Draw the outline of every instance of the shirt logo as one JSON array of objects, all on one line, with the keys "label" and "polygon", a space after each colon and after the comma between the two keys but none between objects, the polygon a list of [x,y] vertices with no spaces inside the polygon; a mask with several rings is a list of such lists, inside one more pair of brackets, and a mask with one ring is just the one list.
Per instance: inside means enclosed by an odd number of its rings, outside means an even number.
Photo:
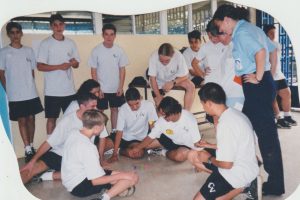
[{"label": "shirt logo", "polygon": [[27,62],[31,62],[31,59],[27,57],[26,56],[26,60]]},{"label": "shirt logo", "polygon": [[113,54],[113,57],[116,58],[119,56],[117,54]]},{"label": "shirt logo", "polygon": [[166,132],[167,135],[173,135],[174,134],[173,130],[169,129],[167,129]]},{"label": "shirt logo", "polygon": [[235,66],[236,70],[242,70],[243,67],[241,63],[240,59],[235,59]]},{"label": "shirt logo", "polygon": [[184,126],[183,129],[187,132],[189,132],[189,129],[188,128]]}]

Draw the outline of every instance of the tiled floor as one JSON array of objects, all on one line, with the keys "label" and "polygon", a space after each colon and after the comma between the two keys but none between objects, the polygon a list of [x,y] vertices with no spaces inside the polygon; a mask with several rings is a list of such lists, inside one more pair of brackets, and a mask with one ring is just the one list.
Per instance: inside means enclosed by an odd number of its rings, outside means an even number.
[{"label": "tiled floor", "polygon": [[[165,157],[157,156],[146,156],[140,160],[132,160],[122,157],[121,157],[119,162],[112,165],[112,169],[119,170],[136,170],[140,177],[136,192],[134,196],[122,199],[131,200],[187,200],[192,199],[194,195],[199,189],[206,179],[209,174],[201,173],[195,173],[191,165],[187,162],[179,164],[166,159]],[[300,140],[300,125],[289,130],[279,130],[279,135],[281,143],[283,157],[285,176],[286,194],[280,197],[268,196],[262,198],[265,200],[281,200],[287,198],[296,188],[300,183],[300,156],[297,156]],[[76,198],[68,193],[59,181],[47,181],[37,184],[31,184],[27,185],[28,190],[37,197],[44,200],[57,199],[62,199],[66,200],[73,199],[90,199],[93,197],[83,198]],[[214,128],[204,125],[199,128],[204,135],[204,138],[210,141],[214,141]],[[293,113],[294,116],[300,124],[300,113]],[[245,196],[241,195],[235,199],[245,199]],[[263,173],[264,179],[266,175]],[[22,166],[22,161],[19,162]],[[122,198],[118,197],[117,200]]]}]

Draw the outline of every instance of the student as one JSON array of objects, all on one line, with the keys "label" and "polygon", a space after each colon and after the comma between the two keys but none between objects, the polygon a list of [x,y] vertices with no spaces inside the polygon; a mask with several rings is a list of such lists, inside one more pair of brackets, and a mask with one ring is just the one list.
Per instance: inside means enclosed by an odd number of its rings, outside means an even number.
[{"label": "student", "polygon": [[103,110],[107,109],[109,103],[111,114],[111,123],[113,132],[115,131],[117,120],[118,113],[118,109],[125,101],[123,91],[124,84],[125,78],[125,68],[129,63],[127,56],[122,48],[113,43],[116,37],[116,27],[112,24],[105,24],[102,29],[102,36],[104,40],[101,44],[97,45],[92,51],[88,63],[91,68],[91,74],[92,78],[100,83],[100,95],[101,103],[102,107],[99,109]]},{"label": "student", "polygon": [[284,117],[281,115],[278,104],[276,98],[275,99],[273,103],[273,109],[275,113],[275,116],[277,120],[277,124],[276,122],[278,128],[291,128],[291,126],[296,126],[297,122],[291,117],[291,92],[287,84],[286,78],[282,72],[281,69],[281,46],[279,42],[274,41],[275,37],[275,26],[273,25],[265,25],[264,27],[264,31],[276,47],[277,57],[277,65],[273,71],[274,71],[272,75],[275,81],[275,84],[277,92],[281,99],[282,108],[284,113]]},{"label": "student", "polygon": [[44,84],[45,106],[45,115],[47,119],[47,123],[46,127],[48,136],[52,133],[56,125],[56,121],[59,116],[60,110],[64,112],[72,100],[74,99],[75,89],[73,77],[72,68],[78,68],[80,60],[78,52],[76,45],[74,41],[70,39],[65,37],[63,34],[65,27],[64,18],[59,14],[54,14],[50,16],[50,26],[53,32],[53,34],[41,42],[38,52],[37,59],[38,64],[37,65],[37,69],[44,72]]},{"label": "student", "polygon": [[184,102],[184,107],[186,110],[190,110],[192,106],[194,99],[195,90],[195,86],[188,78],[188,69],[183,56],[179,51],[174,49],[172,45],[168,43],[165,43],[160,46],[158,50],[152,53],[149,60],[149,69],[148,74],[150,77],[150,84],[152,89],[152,93],[156,105],[159,105],[160,101],[162,100],[165,93],[170,91],[174,86],[180,86],[185,89]]},{"label": "student", "polygon": [[[211,151],[199,151],[191,150],[188,155],[188,157],[192,164],[205,170],[206,171],[210,171],[210,175],[198,193],[195,195],[194,200],[207,199],[215,199],[219,198],[226,199],[232,199],[244,190],[257,176],[259,172],[255,151],[254,133],[251,123],[247,117],[239,111],[226,107],[226,96],[222,87],[215,83],[207,83],[202,87],[198,93],[204,110],[211,115],[219,117],[217,128],[216,138],[217,142],[216,146],[215,155],[208,153]],[[212,147],[207,143],[201,141],[202,147]],[[203,162],[207,163],[208,169],[204,167]]]},{"label": "student", "polygon": [[141,151],[136,155],[129,154],[129,150],[138,144],[147,136],[149,129],[149,124],[152,128],[154,122],[158,119],[155,107],[152,102],[146,100],[142,100],[139,91],[135,88],[129,88],[125,94],[126,103],[121,106],[119,111],[117,123],[117,130],[116,134],[109,136],[114,143],[114,151],[112,156],[110,159],[111,162],[118,160],[118,150],[120,146],[119,154],[132,158],[139,158],[143,156],[144,152],[145,151]]},{"label": "student", "polygon": [[200,66],[199,53],[200,48],[201,44],[201,33],[197,30],[193,30],[193,31],[188,33],[188,40],[190,47],[184,50],[183,55],[185,59],[187,65],[189,69],[189,76],[191,80],[194,84],[196,86],[200,86],[203,80],[204,80],[205,72],[203,72]]},{"label": "student", "polygon": [[261,29],[245,20],[248,14],[244,8],[236,8],[231,5],[223,5],[218,8],[213,17],[214,21],[219,28],[219,31],[232,36],[233,46],[233,56],[235,60],[235,72],[237,76],[241,76],[243,80],[242,84],[245,97],[243,112],[250,120],[257,136],[259,145],[263,160],[265,170],[268,174],[268,180],[263,185],[263,195],[281,195],[285,193],[283,168],[280,143],[274,117],[272,106],[276,93],[273,78],[270,70],[269,55],[275,48],[271,49],[268,39],[265,34]]},{"label": "student", "polygon": [[[97,103],[97,97],[92,94],[86,94],[81,96],[80,96],[78,100],[80,107],[78,110],[63,117],[56,127],[52,134],[46,141],[41,144],[36,153],[29,163],[22,167],[20,171],[22,180],[24,184],[31,180],[32,177],[36,175],[49,169],[55,170],[57,172],[47,172],[41,176],[42,180],[53,180],[60,179],[61,159],[62,154],[64,146],[66,140],[69,136],[72,129],[76,129],[79,130],[82,126],[82,115],[86,110],[91,109],[96,109]],[[106,137],[108,133],[101,135],[101,137]],[[103,151],[98,153],[103,157]]]},{"label": "student", "polygon": [[18,121],[19,130],[24,144],[25,152],[25,162],[29,162],[35,151],[33,146],[35,127],[35,115],[43,111],[40,99],[37,92],[34,77],[34,70],[36,67],[36,62],[33,50],[29,47],[22,45],[21,40],[23,34],[21,25],[15,22],[9,22],[6,27],[7,36],[10,38],[10,44],[0,50],[0,80],[3,86],[6,91],[9,102],[9,111],[10,119],[14,121]]},{"label": "student", "polygon": [[63,152],[62,165],[62,182],[69,192],[74,195],[80,197],[85,197],[94,194],[100,193],[104,189],[108,189],[105,193],[99,196],[97,199],[105,200],[109,200],[125,191],[129,192],[129,188],[132,191],[130,195],[132,195],[134,191],[134,185],[136,185],[138,181],[138,175],[134,172],[121,172],[103,169],[99,162],[99,155],[96,148],[91,141],[92,137],[98,136],[103,129],[105,118],[101,112],[96,110],[88,110],[82,115],[83,127],[79,130],[75,130],[70,136],[65,143],[65,147]]},{"label": "student", "polygon": [[159,103],[158,110],[161,112],[162,116],[155,122],[154,126],[148,136],[139,144],[129,151],[130,154],[136,154],[145,149],[154,148],[161,146],[167,150],[166,154],[167,158],[174,161],[181,162],[187,160],[187,156],[188,152],[192,149],[198,149],[197,145],[201,138],[198,127],[197,121],[193,115],[193,114],[188,111],[182,109],[182,107],[177,100],[171,97],[166,97]]}]

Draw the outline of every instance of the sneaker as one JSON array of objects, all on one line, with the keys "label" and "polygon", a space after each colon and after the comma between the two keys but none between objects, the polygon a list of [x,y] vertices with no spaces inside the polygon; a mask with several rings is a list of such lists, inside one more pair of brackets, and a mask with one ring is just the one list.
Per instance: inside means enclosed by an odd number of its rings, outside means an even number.
[{"label": "sneaker", "polygon": [[167,150],[162,148],[158,148],[156,149],[151,149],[147,150],[148,155],[153,155],[166,156],[166,154]]},{"label": "sneaker", "polygon": [[33,147],[31,147],[31,150],[35,156],[36,151],[37,150]]},{"label": "sneaker", "polygon": [[245,193],[247,197],[246,200],[258,200],[257,182],[257,178],[255,178],[251,183],[249,187],[245,188],[244,193]]},{"label": "sneaker", "polygon": [[286,123],[285,119],[278,119],[276,124],[277,126],[277,128],[288,129],[292,128],[291,127],[291,126],[287,121]]},{"label": "sneaker", "polygon": [[297,122],[293,119],[292,118],[291,116],[285,116],[284,119],[284,121],[290,125],[291,126],[297,126]]},{"label": "sneaker", "polygon": [[101,189],[101,190],[97,197],[95,198],[89,199],[92,200],[103,200],[106,198],[102,195],[105,193],[106,189]]},{"label": "sneaker", "polygon": [[25,151],[25,163],[27,163],[31,160],[34,155],[35,154],[31,151],[27,151],[26,153]]},{"label": "sneaker", "polygon": [[42,182],[42,179],[38,176],[33,176],[32,179],[27,183],[30,184],[37,184]]}]

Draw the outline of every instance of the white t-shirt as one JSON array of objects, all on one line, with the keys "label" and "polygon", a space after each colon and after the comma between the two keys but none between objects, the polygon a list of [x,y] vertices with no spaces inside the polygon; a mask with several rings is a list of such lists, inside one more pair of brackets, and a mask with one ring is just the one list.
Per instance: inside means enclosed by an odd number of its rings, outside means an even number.
[{"label": "white t-shirt", "polygon": [[7,95],[9,101],[22,101],[32,99],[38,97],[34,79],[32,75],[32,70],[36,69],[36,63],[35,56],[33,51],[30,47],[24,46],[18,49],[10,46],[6,46],[0,50],[0,70],[5,70],[6,88]]},{"label": "white t-shirt", "polygon": [[221,76],[220,84],[224,90],[226,94],[226,102],[227,106],[232,107],[236,109],[241,111],[243,106],[244,100],[244,95],[243,90],[241,85],[234,81],[235,75],[234,64],[234,60],[232,56],[233,43],[231,42],[229,45],[225,46],[221,66],[222,78]]},{"label": "white t-shirt", "polygon": [[119,131],[123,131],[123,135],[122,138],[127,141],[136,140],[142,141],[146,136],[147,136],[149,124],[150,121],[156,121],[158,118],[155,107],[154,106],[152,102],[144,100],[143,101],[142,99],[140,108],[136,111],[132,111],[128,104],[128,103],[123,104],[120,108],[119,110],[117,124],[117,130]]},{"label": "white t-shirt", "polygon": [[225,52],[226,46],[219,42],[220,43],[215,44],[210,41],[209,41],[204,44],[201,47],[199,51],[199,59],[201,62],[201,68],[203,65],[203,72],[207,66],[208,67],[210,68],[210,74],[206,75],[204,79],[205,83],[212,82],[220,84],[220,81],[222,76],[221,65],[223,61],[222,59]]},{"label": "white t-shirt", "polygon": [[159,60],[158,50],[157,50],[151,54],[149,61],[149,68],[148,75],[151,76],[156,77],[157,85],[158,83],[158,88],[161,89],[166,82],[171,81],[178,77],[182,77],[188,75],[188,68],[186,64],[185,60],[183,56],[178,50],[173,50],[175,51],[170,61],[167,65],[163,65]]},{"label": "white t-shirt", "polygon": [[65,111],[63,115],[64,115],[64,116],[69,114],[70,113],[75,111],[79,109],[79,105],[77,100],[73,100],[69,105]]},{"label": "white t-shirt", "polygon": [[[65,142],[72,132],[72,130],[80,130],[83,126],[83,125],[82,121],[78,118],[76,110],[67,115],[64,115],[63,117],[57,125],[54,130],[50,136],[47,140],[47,141],[52,148],[50,151],[54,152],[58,155],[62,156],[63,151]],[[105,129],[100,133],[100,138],[103,138],[108,136],[107,130]],[[95,137],[94,137],[90,140],[94,141]]]},{"label": "white t-shirt", "polygon": [[233,167],[230,169],[226,169],[218,168],[221,175],[235,188],[239,188],[249,186],[252,180],[256,178],[259,172],[255,151],[254,131],[250,121],[242,112],[229,108],[223,112],[219,119],[217,127],[217,132],[216,136],[217,142],[216,159],[219,161],[233,162]]},{"label": "white t-shirt", "polygon": [[62,183],[67,189],[70,192],[85,179],[92,180],[104,176],[105,172],[101,166],[99,160],[99,155],[96,147],[87,136],[83,135],[80,131],[76,130],[70,136],[65,143],[65,147],[63,152],[61,173]]},{"label": "white t-shirt", "polygon": [[[200,61],[200,48],[197,52],[193,51],[189,46],[183,53],[183,55],[184,57],[189,70],[192,69],[193,69],[192,64],[191,64],[194,58],[195,58]],[[192,79],[195,77],[189,73],[189,78]],[[200,62],[198,67],[202,70],[203,70],[200,66]]]},{"label": "white t-shirt", "polygon": [[[64,40],[60,41],[55,39],[50,35],[49,37],[43,40],[40,45],[37,58],[37,62],[46,64],[51,65],[58,65],[69,62],[70,59],[75,58],[79,63],[80,61],[79,54],[76,45],[74,41],[70,39],[65,37]],[[73,77],[72,66],[67,70],[57,70],[46,72],[44,72],[44,94],[47,96],[69,96],[75,94],[75,89]]]},{"label": "white t-shirt", "polygon": [[286,79],[284,75],[281,70],[281,48],[282,48],[281,44],[275,41],[272,41],[272,43],[276,46],[277,52],[277,63],[276,70],[274,76],[274,80],[279,80]]},{"label": "white t-shirt", "polygon": [[111,48],[107,48],[101,43],[94,48],[88,61],[88,65],[92,68],[98,69],[97,70],[97,74],[98,82],[100,83],[101,89],[104,93],[116,93],[118,88],[120,79],[119,74],[119,68],[125,67],[125,66],[129,64],[129,62],[127,56],[122,48],[115,44]]},{"label": "white t-shirt", "polygon": [[198,127],[197,121],[193,115],[193,114],[185,110],[182,110],[181,116],[177,122],[170,122],[166,121],[163,117],[161,117],[155,122],[154,126],[148,136],[153,139],[158,138],[160,138],[161,134],[163,134],[172,140],[175,144],[180,145],[184,145],[191,148],[192,149],[200,149],[198,148],[193,145],[201,139],[200,133]]}]

